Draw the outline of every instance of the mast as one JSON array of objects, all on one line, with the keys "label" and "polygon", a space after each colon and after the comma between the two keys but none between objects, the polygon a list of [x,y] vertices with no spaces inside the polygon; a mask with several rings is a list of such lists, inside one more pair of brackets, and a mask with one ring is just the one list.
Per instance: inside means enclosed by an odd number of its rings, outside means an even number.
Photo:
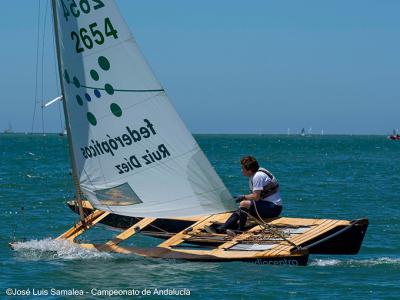
[{"label": "mast", "polygon": [[60,81],[61,91],[63,97],[62,101],[65,121],[65,125],[67,132],[68,141],[69,149],[69,153],[72,170],[72,174],[73,180],[75,186],[79,212],[80,218],[82,222],[84,220],[83,205],[82,207],[81,193],[77,171],[76,162],[73,152],[72,139],[69,120],[66,103],[65,96],[63,79],[61,66],[60,47],[59,42],[58,21],[56,7],[56,0],[51,0],[52,9],[54,30],[56,46],[56,50],[57,56],[59,77]]}]

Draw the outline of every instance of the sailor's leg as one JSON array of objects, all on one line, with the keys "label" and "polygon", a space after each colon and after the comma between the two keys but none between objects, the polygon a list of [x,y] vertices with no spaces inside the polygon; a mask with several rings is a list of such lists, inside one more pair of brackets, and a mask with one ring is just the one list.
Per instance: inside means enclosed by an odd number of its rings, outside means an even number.
[{"label": "sailor's leg", "polygon": [[246,222],[247,220],[247,215],[249,212],[250,206],[251,208],[252,201],[246,200],[240,202],[239,213],[239,229],[240,231],[244,231]]},{"label": "sailor's leg", "polygon": [[246,215],[249,213],[249,209],[245,207],[241,207],[240,209],[239,222],[239,230],[244,232],[247,219],[248,216]]},{"label": "sailor's leg", "polygon": [[228,229],[237,229],[238,225],[239,217],[239,210],[236,211],[232,213],[232,214],[223,225],[219,226],[217,229],[218,232],[223,233]]},{"label": "sailor's leg", "polygon": [[280,214],[282,210],[282,206],[279,206],[267,201],[253,201],[251,206],[250,209],[250,214],[255,217],[257,218],[261,217],[262,218],[271,218],[278,217]]},{"label": "sailor's leg", "polygon": [[234,230],[238,229],[242,231],[243,231],[247,218],[248,207],[249,208],[251,204],[251,201],[247,200],[245,200],[240,202],[240,206],[238,210],[232,213],[232,214],[225,223],[217,228],[218,232],[224,232],[228,229],[232,229]]}]

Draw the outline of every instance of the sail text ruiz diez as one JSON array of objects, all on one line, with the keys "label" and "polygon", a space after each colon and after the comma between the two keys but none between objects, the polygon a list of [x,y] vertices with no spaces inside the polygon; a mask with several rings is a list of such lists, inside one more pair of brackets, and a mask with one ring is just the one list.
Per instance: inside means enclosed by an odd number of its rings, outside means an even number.
[{"label": "sail text ruiz diez", "polygon": [[[134,144],[157,134],[153,124],[148,119],[144,119],[145,126],[143,126],[137,129],[132,129],[128,126],[126,126],[126,132],[119,136],[113,137],[107,134],[105,140],[101,141],[91,139],[91,144],[81,148],[82,154],[85,159],[89,159],[103,155],[109,155],[114,156],[118,149],[128,147]],[[116,165],[115,167],[119,174],[127,173],[146,165],[154,163],[170,156],[170,153],[164,144],[159,144],[156,148],[151,150],[145,148],[145,152],[140,155],[134,154],[129,157],[125,157],[123,161]]]}]

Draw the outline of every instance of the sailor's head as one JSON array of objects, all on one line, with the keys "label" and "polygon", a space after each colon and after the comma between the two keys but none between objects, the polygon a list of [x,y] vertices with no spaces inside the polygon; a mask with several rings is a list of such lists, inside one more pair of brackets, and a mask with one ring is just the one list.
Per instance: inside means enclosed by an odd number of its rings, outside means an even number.
[{"label": "sailor's head", "polygon": [[250,156],[245,156],[241,158],[242,174],[245,176],[251,176],[255,174],[258,170],[259,169],[259,165],[257,161],[254,157]]}]

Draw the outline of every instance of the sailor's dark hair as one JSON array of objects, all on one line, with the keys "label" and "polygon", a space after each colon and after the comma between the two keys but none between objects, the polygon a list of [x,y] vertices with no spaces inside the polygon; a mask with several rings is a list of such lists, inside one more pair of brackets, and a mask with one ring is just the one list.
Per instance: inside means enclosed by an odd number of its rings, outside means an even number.
[{"label": "sailor's dark hair", "polygon": [[258,171],[259,167],[259,165],[257,161],[254,157],[250,156],[244,156],[246,157],[242,157],[240,163],[241,161],[241,164],[246,170],[251,171],[255,173]]}]

